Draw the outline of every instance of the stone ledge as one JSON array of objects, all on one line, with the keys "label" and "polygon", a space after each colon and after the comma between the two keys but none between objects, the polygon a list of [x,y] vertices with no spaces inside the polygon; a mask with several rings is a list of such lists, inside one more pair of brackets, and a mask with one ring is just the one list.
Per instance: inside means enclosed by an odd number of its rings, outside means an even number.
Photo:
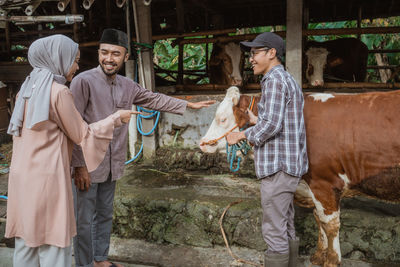
[{"label": "stone ledge", "polygon": [[[164,172],[152,169],[148,166],[135,165],[128,168],[125,175],[117,184],[113,231],[115,237],[130,239],[139,239],[155,245],[187,246],[196,249],[200,248],[211,249],[224,245],[218,222],[225,207],[234,201],[243,200],[243,202],[230,208],[225,216],[223,225],[230,245],[246,249],[255,250],[261,253],[266,247],[261,235],[260,223],[261,215],[259,188],[259,182],[255,179],[237,177],[231,174],[205,175],[198,172],[181,171],[175,172]],[[343,199],[341,206],[341,220],[342,224],[340,236],[342,255],[345,258],[375,262],[386,264],[400,264],[400,205],[384,203],[363,198]],[[311,209],[307,209],[296,207],[296,216],[295,220],[297,232],[300,239],[300,254],[309,255],[314,251],[317,241],[317,228]]]}]

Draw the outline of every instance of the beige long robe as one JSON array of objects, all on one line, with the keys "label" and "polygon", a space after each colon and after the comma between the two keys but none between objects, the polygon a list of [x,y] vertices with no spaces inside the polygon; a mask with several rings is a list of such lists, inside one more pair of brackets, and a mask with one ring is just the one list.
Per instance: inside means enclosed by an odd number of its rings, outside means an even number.
[{"label": "beige long robe", "polygon": [[89,171],[96,169],[103,159],[113,134],[114,128],[121,125],[119,114],[115,113],[105,119],[88,126],[75,108],[73,98],[68,88],[62,85],[53,82],[51,94],[49,120],[39,123],[32,129],[27,129],[23,124],[20,137],[13,137],[13,152],[9,176],[6,232],[5,237],[18,237],[23,238],[27,246],[36,247],[45,244],[64,247],[70,246],[72,237],[76,234],[76,229],[74,213],[70,167],[73,143],[81,145]]}]

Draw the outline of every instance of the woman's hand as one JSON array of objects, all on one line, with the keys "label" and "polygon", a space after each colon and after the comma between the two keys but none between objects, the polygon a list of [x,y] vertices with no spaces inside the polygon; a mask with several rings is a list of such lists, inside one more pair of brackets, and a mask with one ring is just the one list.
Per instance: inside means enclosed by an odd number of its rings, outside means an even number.
[{"label": "woman's hand", "polygon": [[137,114],[141,114],[141,112],[129,110],[119,110],[118,112],[120,116],[121,122],[124,123],[128,123],[131,117],[131,115]]},{"label": "woman's hand", "polygon": [[200,109],[204,107],[208,107],[213,104],[217,102],[214,100],[205,100],[207,101],[193,102],[189,102],[187,103],[187,107],[194,109]]}]

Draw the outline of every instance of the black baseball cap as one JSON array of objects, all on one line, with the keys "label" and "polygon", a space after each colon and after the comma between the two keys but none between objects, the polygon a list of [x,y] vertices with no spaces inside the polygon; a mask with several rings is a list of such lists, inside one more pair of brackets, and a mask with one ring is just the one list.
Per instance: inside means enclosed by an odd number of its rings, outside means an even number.
[{"label": "black baseball cap", "polygon": [[285,47],[284,40],[278,35],[274,33],[270,32],[264,32],[266,33],[259,34],[253,41],[249,42],[243,41],[245,42],[240,42],[240,46],[242,50],[248,52],[254,47],[262,47],[275,48],[279,57],[280,57],[281,59],[285,52]]}]

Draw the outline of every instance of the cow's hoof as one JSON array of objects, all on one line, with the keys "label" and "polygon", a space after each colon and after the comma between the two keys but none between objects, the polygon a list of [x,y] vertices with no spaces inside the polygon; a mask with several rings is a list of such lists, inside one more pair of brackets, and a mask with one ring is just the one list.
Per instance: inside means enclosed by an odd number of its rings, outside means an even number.
[{"label": "cow's hoof", "polygon": [[313,265],[319,265],[321,266],[325,264],[326,258],[326,251],[318,250],[311,256],[310,260]]},{"label": "cow's hoof", "polygon": [[326,260],[323,266],[326,267],[335,267],[340,265],[340,260],[339,262],[338,254],[334,253],[327,253],[326,258]]}]

